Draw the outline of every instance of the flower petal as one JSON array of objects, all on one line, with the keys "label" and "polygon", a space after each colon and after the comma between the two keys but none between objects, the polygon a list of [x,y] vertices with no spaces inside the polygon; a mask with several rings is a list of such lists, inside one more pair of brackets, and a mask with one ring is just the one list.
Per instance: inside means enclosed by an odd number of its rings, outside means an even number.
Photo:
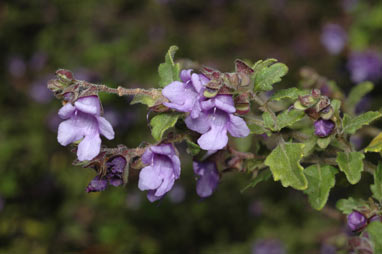
[{"label": "flower petal", "polygon": [[138,188],[143,191],[146,190],[154,190],[159,187],[162,182],[163,178],[159,177],[160,172],[160,168],[156,166],[155,167],[151,166],[147,166],[142,169],[139,175],[139,177]]},{"label": "flower petal", "polygon": [[228,113],[232,113],[236,112],[236,108],[234,107],[234,103],[232,97],[233,96],[227,95],[219,95],[214,98],[215,99],[215,103],[216,107]]},{"label": "flower petal", "polygon": [[58,130],[58,134],[57,139],[60,144],[64,146],[65,146],[75,141],[80,140],[84,136],[81,129],[80,129],[75,125],[75,121],[71,120],[73,119],[69,119],[65,121],[64,121],[59,125]]},{"label": "flower petal", "polygon": [[191,74],[193,70],[192,69],[188,69],[186,70],[182,70],[180,74],[180,76],[181,80],[185,83],[191,79]]},{"label": "flower petal", "polygon": [[170,155],[175,154],[175,152],[173,146],[170,144],[160,144],[162,145],[155,146],[151,146],[150,148],[153,153],[164,155]]},{"label": "flower petal", "polygon": [[202,149],[207,150],[219,150],[223,148],[227,145],[228,141],[227,130],[224,126],[211,126],[211,129],[200,137],[197,142]]},{"label": "flower petal", "polygon": [[202,134],[208,131],[210,127],[210,121],[208,115],[202,112],[201,112],[198,118],[193,119],[191,116],[188,116],[185,120],[185,122],[188,128],[192,130]]},{"label": "flower petal", "polygon": [[153,163],[153,158],[154,154],[153,153],[150,149],[150,148],[151,147],[147,148],[141,158],[142,162],[147,165],[149,165]]},{"label": "flower petal", "polygon": [[75,111],[75,107],[70,103],[67,103],[59,110],[58,114],[60,118],[65,119],[69,118],[74,112]]},{"label": "flower petal", "polygon": [[88,135],[82,140],[78,146],[77,154],[78,158],[78,160],[82,161],[87,160],[91,160],[99,154],[101,145],[101,139],[98,134],[94,135]]},{"label": "flower petal", "polygon": [[194,73],[191,76],[191,78],[192,84],[194,88],[199,94],[203,87],[203,86],[202,82],[198,74]]},{"label": "flower petal", "polygon": [[171,83],[164,88],[163,87],[162,93],[164,96],[172,102],[176,104],[183,104],[186,96],[185,97],[186,84],[178,81],[175,81]]},{"label": "flower petal", "polygon": [[98,117],[100,116],[96,117],[98,122],[99,128],[100,133],[108,139],[110,140],[114,138],[114,131],[112,125],[103,117]]},{"label": "flower petal", "polygon": [[96,96],[86,96],[88,97],[83,97],[77,100],[74,104],[76,108],[84,113],[87,113],[93,115],[100,115],[100,102],[98,97]]},{"label": "flower petal", "polygon": [[154,202],[163,198],[163,196],[157,196],[155,195],[155,191],[151,190],[147,192],[147,197],[150,202]]},{"label": "flower petal", "polygon": [[230,119],[228,125],[228,130],[231,135],[235,137],[245,137],[249,135],[250,131],[245,121],[241,118],[237,116],[231,114],[230,117]]}]

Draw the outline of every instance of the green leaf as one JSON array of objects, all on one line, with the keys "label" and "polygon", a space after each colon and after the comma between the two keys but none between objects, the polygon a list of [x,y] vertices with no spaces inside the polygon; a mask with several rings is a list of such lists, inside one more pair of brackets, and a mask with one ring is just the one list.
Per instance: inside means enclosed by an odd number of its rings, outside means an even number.
[{"label": "green leaf", "polygon": [[195,156],[199,153],[201,149],[198,144],[195,143],[188,139],[186,139],[187,149],[187,153],[193,156]]},{"label": "green leaf", "polygon": [[329,195],[330,189],[335,186],[335,176],[338,172],[337,169],[329,165],[321,166],[318,163],[317,165],[313,165],[305,169],[304,173],[307,178],[308,182],[308,188],[304,192],[308,195],[310,204],[313,208],[317,210],[321,210],[325,205],[328,199]]},{"label": "green leaf", "polygon": [[300,163],[303,156],[303,150],[304,144],[294,143],[281,143],[268,156],[265,161],[265,165],[269,166],[272,173],[275,181],[281,180],[281,184],[285,187],[291,186],[292,187],[299,190],[303,190],[307,188],[307,180],[303,172],[303,168]]},{"label": "green leaf", "polygon": [[265,133],[270,134],[269,130],[266,129],[263,125],[263,124],[256,121],[257,122],[251,121],[247,123],[250,130],[250,133],[253,134],[263,134]]},{"label": "green leaf", "polygon": [[343,123],[343,128],[344,132],[349,134],[353,134],[364,125],[368,125],[371,122],[381,117],[382,115],[380,112],[372,111],[370,111],[353,118],[351,118],[348,114],[344,114]]},{"label": "green leaf", "polygon": [[158,101],[160,104],[160,100],[161,96],[159,93],[153,93],[152,95],[146,94],[136,94],[133,99],[130,103],[131,105],[141,103],[139,104],[144,104],[148,106],[148,107],[152,107],[158,104]]},{"label": "green leaf", "polygon": [[366,81],[368,82],[363,82],[355,86],[350,92],[345,104],[345,106],[349,111],[350,112],[354,113],[354,110],[356,106],[362,98],[365,95],[371,91],[374,87],[373,83]]},{"label": "green leaf", "polygon": [[280,101],[280,100],[288,98],[289,99],[293,100],[297,100],[299,96],[305,95],[309,94],[309,91],[306,91],[298,89],[294,87],[291,88],[285,89],[283,89],[278,91],[273,95],[271,96],[270,100]]},{"label": "green leaf", "polygon": [[271,177],[272,173],[268,170],[263,170],[253,179],[254,180],[240,191],[243,192],[249,188],[253,188],[259,183],[267,180]]},{"label": "green leaf", "polygon": [[274,128],[275,122],[272,117],[272,115],[268,112],[264,112],[262,115],[262,117],[264,122],[264,126],[265,128],[273,130],[275,127]]},{"label": "green leaf", "polygon": [[283,112],[277,115],[277,127],[279,127],[275,130],[278,131],[285,127],[293,125],[293,124],[302,119],[305,115],[306,114],[302,111],[298,110],[292,110],[294,109],[290,110],[286,110]]},{"label": "green leaf", "polygon": [[351,197],[347,199],[342,199],[337,202],[336,206],[338,210],[345,214],[349,214],[355,210],[361,210],[366,207],[367,207],[367,203],[363,200],[359,199],[355,199]]},{"label": "green leaf", "polygon": [[255,93],[257,91],[269,91],[273,89],[272,85],[278,82],[280,82],[282,77],[288,72],[288,68],[285,64],[281,63],[275,63],[271,65],[268,65],[273,62],[271,62],[267,65],[257,64],[259,65],[254,67],[255,71],[253,75],[255,83],[254,89]]},{"label": "green leaf", "polygon": [[180,72],[180,64],[174,62],[174,56],[179,47],[176,46],[171,46],[168,51],[165,57],[165,62],[160,64],[158,70],[159,75],[160,79],[159,84],[160,87],[164,87],[173,82],[173,81],[180,80],[179,74]]},{"label": "green leaf", "polygon": [[380,203],[382,200],[382,163],[380,162],[379,161],[377,168],[374,172],[373,177],[374,175],[374,184],[370,185],[370,188],[373,194],[373,197],[379,201]]},{"label": "green leaf", "polygon": [[334,114],[337,116],[339,116],[341,105],[341,101],[336,99],[334,99],[331,101],[331,105],[334,111]]},{"label": "green leaf", "polygon": [[381,152],[382,150],[382,132],[375,137],[373,139],[370,143],[364,150],[366,152]]},{"label": "green leaf", "polygon": [[345,173],[347,179],[351,184],[355,184],[359,182],[361,178],[361,173],[363,170],[363,164],[364,154],[360,152],[339,152],[337,155],[336,161],[338,164],[341,171]]},{"label": "green leaf", "polygon": [[315,146],[317,142],[318,137],[317,136],[313,136],[303,142],[304,146],[303,151],[303,156],[306,157],[311,154],[314,150]]},{"label": "green leaf", "polygon": [[370,235],[371,239],[374,244],[374,252],[372,253],[382,253],[382,223],[378,221],[373,221],[375,222],[370,223],[367,228],[367,231]]},{"label": "green leaf", "polygon": [[157,141],[161,141],[164,133],[168,128],[174,127],[177,121],[180,116],[180,114],[168,113],[163,113],[158,115],[157,115],[151,119],[150,123],[152,130],[151,128],[151,133],[155,140]]}]

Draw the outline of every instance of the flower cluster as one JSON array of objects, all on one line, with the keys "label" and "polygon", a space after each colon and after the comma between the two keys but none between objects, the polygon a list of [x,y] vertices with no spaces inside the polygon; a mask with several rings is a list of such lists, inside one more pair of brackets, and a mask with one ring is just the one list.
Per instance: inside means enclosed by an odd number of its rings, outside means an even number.
[{"label": "flower cluster", "polygon": [[106,119],[101,116],[101,105],[98,96],[89,96],[80,98],[72,104],[68,102],[59,110],[59,116],[65,120],[59,125],[57,138],[59,143],[64,146],[77,141],[80,141],[77,152],[78,159],[81,161],[87,160],[91,160],[99,154],[101,145],[100,133],[108,139],[114,139],[114,131],[110,123]]},{"label": "flower cluster", "polygon": [[189,113],[185,121],[188,128],[201,134],[198,143],[203,150],[218,150],[224,148],[228,142],[227,132],[236,137],[244,137],[250,134],[249,129],[243,119],[233,114],[236,112],[233,99],[231,95],[218,95],[212,98],[207,98],[203,95],[205,90],[206,85],[209,81],[204,75],[192,73],[192,70],[183,70],[181,73],[181,82],[177,81],[173,82],[164,88],[162,93],[170,102],[163,104],[168,107],[183,112]]}]

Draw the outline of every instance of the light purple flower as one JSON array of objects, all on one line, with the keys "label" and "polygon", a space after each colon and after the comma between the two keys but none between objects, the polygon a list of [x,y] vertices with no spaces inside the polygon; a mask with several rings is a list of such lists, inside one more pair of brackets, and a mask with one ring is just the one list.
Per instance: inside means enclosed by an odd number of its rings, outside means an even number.
[{"label": "light purple flower", "polygon": [[337,54],[341,52],[344,47],[347,40],[347,35],[346,33],[340,25],[336,24],[326,24],[323,29],[321,36],[321,42],[325,47],[328,51],[329,53],[333,54]]},{"label": "light purple flower", "polygon": [[89,96],[78,99],[73,105],[70,103],[65,104],[59,111],[58,115],[63,119],[67,119],[59,125],[57,138],[59,143],[64,146],[76,141],[83,139],[79,144],[77,152],[78,160],[82,161],[87,160],[91,160],[99,154],[101,145],[100,133],[109,140],[114,138],[114,131],[110,123],[104,118],[100,116],[101,111],[101,107],[99,99],[97,96]]},{"label": "light purple flower", "polygon": [[314,124],[315,130],[315,134],[320,137],[326,137],[330,135],[333,131],[335,127],[335,123],[331,120],[318,119]]},{"label": "light purple flower", "polygon": [[180,162],[179,158],[176,154],[175,150],[172,144],[160,144],[162,145],[152,146],[148,147],[142,157],[142,162],[148,165],[142,169],[140,173],[139,178],[138,186],[140,190],[144,191],[148,190],[147,197],[151,203],[162,198],[173,187],[175,180],[179,178],[180,174]]},{"label": "light purple flower", "polygon": [[228,142],[228,138],[227,131],[234,137],[244,137],[249,135],[250,131],[243,119],[233,114],[236,111],[232,97],[228,95],[219,95],[211,99],[200,103],[203,110],[200,114],[198,118],[193,119],[190,115],[184,120],[188,128],[203,135],[197,140],[200,147],[205,150],[218,150],[224,148]]},{"label": "light purple flower", "polygon": [[204,85],[209,82],[205,76],[193,73],[191,74],[192,70],[190,69],[188,70],[183,70],[180,75],[182,82],[178,81],[175,81],[166,86],[162,91],[162,94],[171,101],[163,104],[166,106],[177,110],[183,112],[189,112],[192,118],[197,118],[201,111],[200,101],[205,97],[203,97]]},{"label": "light purple flower", "polygon": [[365,52],[355,52],[351,54],[348,61],[347,66],[351,74],[351,80],[356,83],[368,80],[373,81],[380,79],[382,75],[382,60],[380,54],[372,51],[367,51]]},{"label": "light purple flower", "polygon": [[347,224],[349,228],[353,231],[357,231],[361,229],[367,225],[367,220],[365,216],[361,213],[357,211],[354,211],[348,215],[347,218]]},{"label": "light purple flower", "polygon": [[195,162],[194,160],[193,165],[194,173],[200,177],[197,182],[196,187],[196,191],[199,196],[203,198],[205,198],[211,196],[216,188],[219,182],[220,177],[218,171],[214,162]]}]

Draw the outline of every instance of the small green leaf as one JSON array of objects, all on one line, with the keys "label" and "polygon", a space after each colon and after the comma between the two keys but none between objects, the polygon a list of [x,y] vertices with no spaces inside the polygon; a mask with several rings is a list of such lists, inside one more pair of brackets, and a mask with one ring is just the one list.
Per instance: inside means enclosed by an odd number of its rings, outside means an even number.
[{"label": "small green leaf", "polygon": [[298,89],[294,87],[291,88],[285,89],[283,89],[278,91],[273,95],[271,96],[270,100],[280,101],[280,100],[288,98],[289,99],[293,100],[297,100],[299,96],[305,95],[309,94],[309,91],[306,91]]},{"label": "small green leaf", "polygon": [[373,194],[373,197],[379,201],[380,203],[382,200],[382,163],[380,162],[379,161],[377,168],[374,172],[373,177],[374,175],[374,184],[370,185],[370,188]]},{"label": "small green leaf", "polygon": [[371,122],[381,117],[382,115],[380,112],[372,111],[370,111],[353,118],[351,118],[348,114],[344,114],[343,123],[343,128],[344,132],[349,134],[353,134],[364,125],[368,125]]},{"label": "small green leaf", "polygon": [[193,156],[195,156],[199,153],[201,149],[198,144],[195,143],[188,139],[184,139],[186,140],[187,148],[187,153]]},{"label": "small green leaf", "polygon": [[304,144],[294,143],[281,143],[268,156],[265,161],[265,165],[269,166],[272,173],[275,181],[281,180],[282,185],[285,187],[291,186],[292,187],[299,190],[303,190],[307,188],[307,180],[303,172],[303,168],[300,163],[303,156],[303,150]]},{"label": "small green leaf", "polygon": [[253,188],[259,183],[268,180],[272,175],[272,173],[268,170],[262,170],[252,181],[252,182],[242,189],[241,192],[243,192],[249,188]]},{"label": "small green leaf", "polygon": [[[273,89],[272,85],[278,82],[280,82],[282,77],[288,72],[288,68],[285,64],[281,63],[275,63],[271,65],[266,65],[261,68],[254,67],[255,71],[253,75],[254,75],[255,86],[254,87],[254,91],[269,91]],[[261,64],[257,65],[260,66]]]},{"label": "small green leaf", "polygon": [[341,101],[336,99],[334,99],[331,101],[331,105],[334,111],[334,114],[337,116],[339,116],[341,105]]},{"label": "small green leaf", "polygon": [[262,115],[262,117],[264,122],[264,126],[265,128],[273,130],[275,127],[274,128],[275,122],[272,117],[272,115],[268,112],[264,112]]},{"label": "small green leaf", "polygon": [[317,142],[318,137],[317,136],[313,136],[303,142],[304,146],[303,151],[303,156],[306,157],[311,154],[314,150],[315,146]]},{"label": "small green leaf", "polygon": [[355,199],[351,197],[347,199],[342,199],[337,202],[336,206],[338,210],[345,214],[349,214],[355,210],[361,210],[366,207],[367,207],[367,203],[363,200],[359,199]]},{"label": "small green leaf", "polygon": [[151,131],[152,136],[153,136],[156,141],[161,141],[164,133],[168,128],[174,127],[177,121],[180,116],[180,114],[167,113],[163,113],[158,115],[157,115],[151,119],[150,124],[152,128]]},{"label": "small green leaf", "polygon": [[325,205],[328,199],[329,195],[330,189],[335,186],[335,176],[338,172],[337,169],[329,165],[321,166],[318,163],[317,165],[313,165],[305,169],[304,173],[307,178],[308,182],[308,188],[304,191],[309,197],[309,201],[312,207],[317,210],[321,210]]},{"label": "small green leaf", "polygon": [[283,112],[277,115],[277,125],[278,129],[275,130],[278,131],[285,127],[290,126],[291,126],[298,121],[302,119],[305,115],[306,114],[302,111],[298,110],[292,110],[286,110]]},{"label": "small green leaf", "polygon": [[345,173],[347,179],[351,184],[355,184],[359,182],[361,178],[361,173],[363,170],[363,164],[364,154],[360,152],[339,152],[337,155],[336,163],[337,162],[341,171]]},{"label": "small green leaf", "polygon": [[329,137],[322,138],[318,138],[317,141],[317,145],[322,149],[326,149],[330,143],[332,139],[332,136],[327,136]]},{"label": "small green leaf", "polygon": [[241,152],[248,152],[250,149],[252,145],[253,136],[249,135],[248,136],[240,138],[233,138],[233,141],[237,150]]},{"label": "small green leaf", "polygon": [[354,110],[356,106],[362,98],[365,95],[371,91],[374,87],[373,83],[366,81],[368,82],[363,82],[355,86],[350,92],[345,104],[345,109],[346,107],[349,111],[350,112],[354,113]]},{"label": "small green leaf", "polygon": [[373,139],[370,143],[364,150],[366,152],[381,152],[382,150],[382,132],[375,137]]},{"label": "small green leaf", "polygon": [[382,253],[382,223],[379,221],[375,221],[371,223],[370,223],[367,228],[367,232],[370,234],[371,239],[374,244],[374,252],[372,252],[376,254],[378,253]]},{"label": "small green leaf", "polygon": [[158,70],[159,75],[160,79],[159,84],[160,87],[164,87],[173,82],[173,81],[180,80],[179,74],[180,72],[180,64],[174,62],[174,57],[175,53],[178,49],[178,47],[176,46],[171,46],[168,51],[165,57],[165,62],[160,64]]},{"label": "small green leaf", "polygon": [[156,95],[140,94],[136,94],[133,99],[130,103],[131,105],[140,103],[143,104],[147,105],[148,107],[152,107],[157,104],[157,102],[160,97],[161,96]]}]

